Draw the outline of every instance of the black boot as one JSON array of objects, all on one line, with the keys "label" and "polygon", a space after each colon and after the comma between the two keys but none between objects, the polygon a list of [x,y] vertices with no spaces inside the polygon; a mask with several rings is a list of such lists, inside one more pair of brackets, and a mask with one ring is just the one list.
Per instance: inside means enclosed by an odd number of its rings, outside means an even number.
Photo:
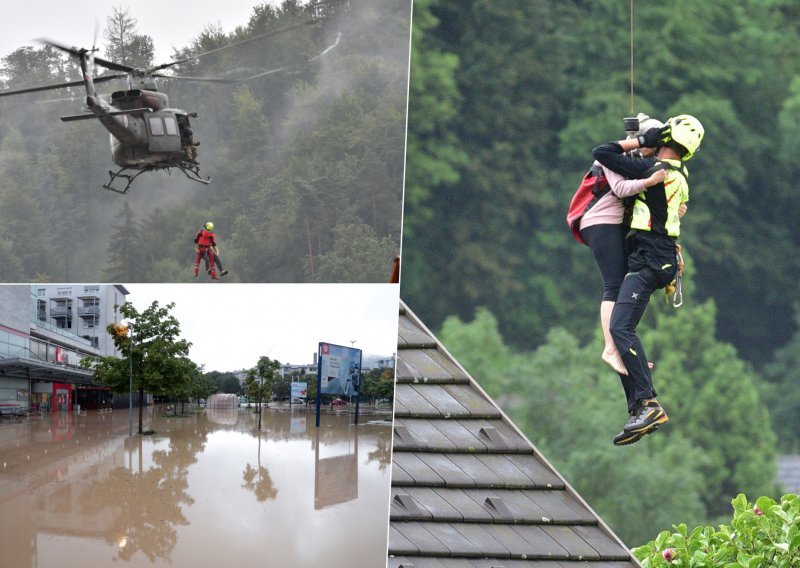
[{"label": "black boot", "polygon": [[624,432],[646,434],[663,424],[667,423],[669,419],[665,412],[656,399],[650,399],[643,402],[639,408],[634,418],[625,425]]}]

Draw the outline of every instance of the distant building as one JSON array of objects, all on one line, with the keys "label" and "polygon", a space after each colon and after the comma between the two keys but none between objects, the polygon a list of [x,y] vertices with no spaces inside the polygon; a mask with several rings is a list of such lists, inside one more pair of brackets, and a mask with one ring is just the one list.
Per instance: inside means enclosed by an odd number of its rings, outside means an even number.
[{"label": "distant building", "polygon": [[310,375],[316,376],[317,372],[317,362],[304,364],[286,364],[282,365],[279,372],[281,377]]},{"label": "distant building", "polygon": [[48,410],[68,410],[83,402],[87,406],[111,406],[111,394],[108,390],[92,386],[92,371],[79,366],[83,358],[117,354],[112,341],[105,328],[108,324],[120,322],[117,308],[125,302],[128,291],[121,285],[37,285],[0,285],[0,412],[12,412],[19,409]]},{"label": "distant building", "polygon": [[796,494],[800,492],[800,455],[795,454],[791,455],[784,455],[778,456],[778,468],[776,481],[781,487],[783,492]]},{"label": "distant building", "polygon": [[374,356],[364,356],[363,371],[366,372],[373,369],[395,369],[396,361],[396,354],[392,354],[390,357]]}]

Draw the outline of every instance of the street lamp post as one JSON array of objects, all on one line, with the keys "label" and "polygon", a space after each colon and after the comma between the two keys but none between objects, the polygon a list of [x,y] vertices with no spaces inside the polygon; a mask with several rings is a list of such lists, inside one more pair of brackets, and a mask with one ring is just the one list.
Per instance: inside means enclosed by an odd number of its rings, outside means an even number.
[{"label": "street lamp post", "polygon": [[130,332],[129,339],[130,337],[130,342],[129,355],[130,359],[129,380],[129,436],[132,436],[132,400],[133,378],[133,330],[129,328]]}]

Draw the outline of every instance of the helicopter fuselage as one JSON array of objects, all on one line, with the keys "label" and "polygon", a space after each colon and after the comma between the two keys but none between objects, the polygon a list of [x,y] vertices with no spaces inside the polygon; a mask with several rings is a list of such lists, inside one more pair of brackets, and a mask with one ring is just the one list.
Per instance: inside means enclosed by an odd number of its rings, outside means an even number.
[{"label": "helicopter fuselage", "polygon": [[126,91],[118,91],[112,94],[111,105],[100,99],[105,108],[94,108],[89,105],[109,132],[113,163],[123,167],[156,169],[160,163],[164,167],[170,167],[192,156],[187,150],[194,142],[188,116],[185,111],[168,107],[168,98],[164,93],[137,89]]}]

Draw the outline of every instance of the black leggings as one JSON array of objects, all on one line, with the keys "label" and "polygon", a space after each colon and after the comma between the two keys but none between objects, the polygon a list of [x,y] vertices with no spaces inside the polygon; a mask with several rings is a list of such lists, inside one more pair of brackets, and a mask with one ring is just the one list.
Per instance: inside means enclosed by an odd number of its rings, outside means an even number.
[{"label": "black leggings", "polygon": [[581,236],[586,244],[591,248],[603,280],[603,301],[616,301],[623,280],[627,271],[627,258],[625,250],[625,237],[628,230],[623,224],[600,224],[581,229]]}]

